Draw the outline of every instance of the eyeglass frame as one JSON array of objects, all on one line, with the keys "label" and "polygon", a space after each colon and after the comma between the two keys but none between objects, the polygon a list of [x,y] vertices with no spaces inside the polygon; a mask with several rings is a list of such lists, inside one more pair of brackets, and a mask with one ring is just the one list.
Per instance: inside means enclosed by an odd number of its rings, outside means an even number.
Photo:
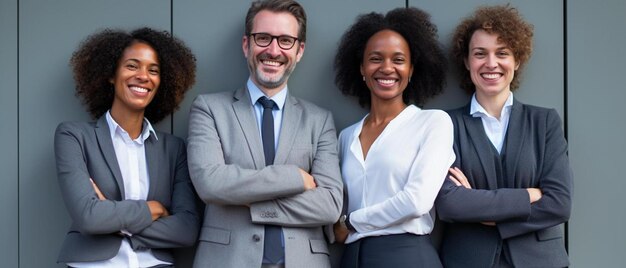
[{"label": "eyeglass frame", "polygon": [[[300,41],[299,38],[293,36],[287,35],[281,35],[277,36],[262,32],[257,32],[259,33],[251,33],[250,36],[253,40],[256,45],[260,47],[266,47],[270,46],[273,41],[276,40],[279,47],[284,50],[288,50],[292,49],[295,45],[297,41]],[[270,37],[270,42],[266,45],[262,45],[257,42],[256,37],[258,35],[266,35]],[[282,46],[279,40],[279,38],[288,38],[293,39],[293,43],[290,47],[286,48]]]}]

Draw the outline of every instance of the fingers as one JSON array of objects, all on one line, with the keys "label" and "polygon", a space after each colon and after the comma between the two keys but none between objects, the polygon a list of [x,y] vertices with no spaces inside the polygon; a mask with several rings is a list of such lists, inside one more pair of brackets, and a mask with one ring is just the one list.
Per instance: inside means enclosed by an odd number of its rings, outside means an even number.
[{"label": "fingers", "polygon": [[337,223],[335,223],[333,227],[334,231],[335,237],[336,242],[340,243],[344,243],[347,238],[347,237],[350,232],[349,230],[342,226],[341,225],[338,221]]},{"label": "fingers", "polygon": [[153,222],[154,221],[162,217],[166,217],[170,215],[166,208],[159,202],[155,200],[151,200],[146,202],[150,211]]},{"label": "fingers", "polygon": [[456,179],[451,175],[448,178],[457,186],[462,186],[462,183]]},{"label": "fingers", "polygon": [[540,200],[541,199],[543,194],[542,193],[541,189],[537,188],[527,188],[528,194],[529,194],[530,202],[531,204]]},{"label": "fingers", "polygon": [[304,183],[304,187],[306,191],[307,190],[315,189],[317,186],[313,177],[308,173],[301,169],[299,169],[301,175]]},{"label": "fingers", "polygon": [[450,178],[457,186],[462,186],[469,189],[473,189],[472,188],[467,178],[463,173],[458,167],[452,167],[454,168],[449,168]]},{"label": "fingers", "polygon": [[95,183],[91,177],[90,180],[90,181],[100,201],[101,200],[106,200],[106,198],[102,193],[99,188]]}]

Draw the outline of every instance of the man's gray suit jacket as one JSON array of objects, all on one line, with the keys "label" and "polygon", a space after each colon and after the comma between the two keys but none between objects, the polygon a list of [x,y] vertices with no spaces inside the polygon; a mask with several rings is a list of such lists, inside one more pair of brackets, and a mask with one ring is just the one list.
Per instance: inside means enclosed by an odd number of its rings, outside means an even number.
[{"label": "man's gray suit jacket", "polygon": [[[105,116],[101,116],[96,122],[63,122],[57,127],[54,144],[59,185],[64,202],[71,218],[72,223],[63,243],[58,259],[59,263],[100,261],[110,259],[117,254],[123,238],[120,234],[121,229],[131,233],[130,243],[134,250],[150,248],[157,259],[169,262],[175,262],[169,248],[188,246],[195,244],[200,224],[200,218],[197,206],[197,198],[190,180],[187,166],[185,146],[182,139],[162,132],[157,132],[158,140],[152,135],[144,142],[150,184],[147,200],[158,200],[169,212],[170,216],[153,221],[145,200],[124,200],[124,185]],[[107,200],[100,202],[91,183],[90,178],[96,183]]]},{"label": "man's gray suit jacket", "polygon": [[[195,259],[194,267],[260,267],[262,260],[265,223],[283,227],[286,267],[329,267],[329,253],[321,226],[337,222],[342,206],[342,183],[339,169],[335,129],[332,114],[308,102],[296,98],[288,94],[284,108],[279,141],[273,165],[266,166],[260,134],[248,92],[245,88],[230,92],[200,95],[193,102],[190,113],[188,144],[188,155],[191,178],[200,198],[206,203],[205,215]],[[298,167],[314,176],[318,188],[306,191]]]},{"label": "man's gray suit jacket", "polygon": [[[569,263],[563,240],[562,224],[568,220],[571,212],[571,195],[573,187],[573,178],[567,155],[567,144],[563,134],[560,118],[555,110],[523,104],[514,99],[502,154],[498,153],[485,134],[481,118],[470,115],[470,105],[449,112],[454,125],[454,150],[457,157],[454,165],[462,170],[474,190],[458,187],[447,179],[439,194],[436,204],[438,215],[445,223],[440,256],[445,267],[491,267],[500,257],[503,248],[509,250],[512,263],[515,267],[566,267]],[[543,197],[531,205],[526,188],[541,188]],[[495,227],[484,225],[480,222],[497,222]]]}]

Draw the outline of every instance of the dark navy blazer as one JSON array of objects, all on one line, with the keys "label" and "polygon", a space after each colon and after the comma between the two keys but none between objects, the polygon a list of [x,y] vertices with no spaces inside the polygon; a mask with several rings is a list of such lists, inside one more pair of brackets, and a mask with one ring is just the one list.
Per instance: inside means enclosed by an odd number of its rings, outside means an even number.
[{"label": "dark navy blazer", "polygon": [[[572,174],[567,154],[567,143],[563,134],[560,118],[555,110],[522,104],[514,99],[502,153],[498,154],[485,133],[481,118],[470,115],[470,104],[449,112],[454,124],[454,150],[457,157],[454,165],[462,170],[468,179],[472,189],[457,186],[447,179],[437,198],[436,207],[440,218],[445,224],[440,254],[444,267],[492,267],[504,247],[509,249],[511,260],[515,267],[564,267],[569,265],[563,239],[562,224],[569,219],[571,208],[571,194],[573,186]],[[541,188],[543,195],[540,200],[531,205],[526,188]],[[479,222],[497,222],[495,227],[483,225]]]}]

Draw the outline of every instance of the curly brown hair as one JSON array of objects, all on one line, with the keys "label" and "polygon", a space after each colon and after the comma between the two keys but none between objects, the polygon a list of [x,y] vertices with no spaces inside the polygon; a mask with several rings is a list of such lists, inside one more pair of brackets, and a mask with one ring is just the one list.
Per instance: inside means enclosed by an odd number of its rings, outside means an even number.
[{"label": "curly brown hair", "polygon": [[160,69],[160,85],[155,97],[146,108],[144,116],[152,123],[157,123],[177,109],[184,96],[185,92],[195,83],[196,59],[192,52],[181,40],[174,37],[165,31],[159,31],[149,28],[142,28],[129,32],[118,30],[106,29],[95,33],[87,37],[73,54],[70,61],[76,86],[76,94],[87,107],[88,111],[95,120],[111,108],[114,97],[114,92],[110,79],[115,76],[118,62],[126,48],[136,41],[148,44],[157,52]]},{"label": "curly brown hair", "polygon": [[343,94],[357,97],[362,107],[368,107],[371,103],[371,92],[361,78],[360,67],[363,61],[366,44],[371,37],[380,31],[388,29],[398,33],[407,41],[411,57],[410,61],[414,70],[409,83],[403,93],[403,102],[408,103],[414,103],[420,107],[430,98],[442,92],[445,82],[446,60],[442,47],[437,38],[437,28],[430,20],[430,15],[424,11],[410,6],[410,8],[397,8],[390,11],[385,15],[374,12],[358,16],[356,21],[344,34],[341,40],[334,60],[335,76],[335,83]]},{"label": "curly brown hair", "polygon": [[516,8],[512,7],[508,5],[483,6],[476,9],[472,15],[464,19],[455,29],[452,40],[452,60],[458,69],[461,76],[460,86],[470,93],[475,92],[475,86],[471,79],[469,71],[466,67],[465,62],[469,55],[469,44],[475,31],[479,30],[483,30],[490,34],[494,34],[498,35],[498,40],[508,46],[512,51],[515,59],[519,66],[509,88],[513,91],[519,87],[520,79],[523,68],[530,57],[532,52],[533,25],[525,21]]}]

